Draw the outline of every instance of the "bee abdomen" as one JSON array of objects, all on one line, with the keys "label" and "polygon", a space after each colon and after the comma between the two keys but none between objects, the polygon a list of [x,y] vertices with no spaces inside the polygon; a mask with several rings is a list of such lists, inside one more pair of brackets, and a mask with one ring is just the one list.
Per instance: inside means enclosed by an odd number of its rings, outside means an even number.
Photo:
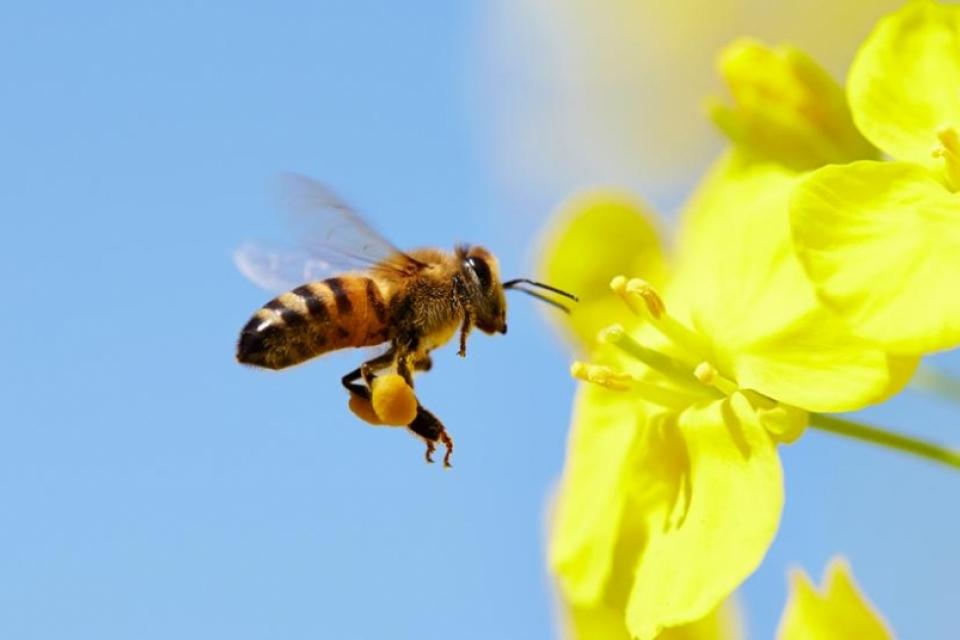
[{"label": "bee abdomen", "polygon": [[238,343],[237,358],[242,363],[279,370],[291,366],[330,351],[350,346],[358,347],[378,344],[387,338],[386,324],[387,310],[381,290],[372,279],[358,276],[344,276],[306,284],[273,299],[258,311],[242,330]]}]

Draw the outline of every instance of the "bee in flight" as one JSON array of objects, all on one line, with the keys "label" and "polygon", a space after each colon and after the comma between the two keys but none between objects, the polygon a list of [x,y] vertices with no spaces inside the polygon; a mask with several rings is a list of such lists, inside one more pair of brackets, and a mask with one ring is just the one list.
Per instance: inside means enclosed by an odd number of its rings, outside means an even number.
[{"label": "bee in flight", "polygon": [[[567,312],[566,306],[531,287],[576,301],[577,297],[551,286],[522,278],[502,282],[497,259],[482,246],[458,245],[452,253],[429,247],[404,253],[374,231],[357,213],[319,183],[303,176],[289,174],[283,178],[282,192],[304,233],[299,250],[277,250],[258,244],[243,245],[235,254],[236,266],[254,283],[273,290],[289,289],[261,307],[241,330],[235,357],[243,364],[277,370],[295,365],[328,352],[349,347],[369,347],[386,344],[388,348],[341,378],[346,390],[369,402],[375,378],[384,371],[395,370],[412,389],[414,372],[431,369],[431,351],[445,344],[459,332],[459,356],[466,356],[467,337],[474,326],[486,334],[507,333],[505,290],[518,290]],[[448,466],[454,443],[439,420],[417,401],[416,415],[406,427],[426,442],[428,463],[437,443],[445,445],[444,466]]]}]

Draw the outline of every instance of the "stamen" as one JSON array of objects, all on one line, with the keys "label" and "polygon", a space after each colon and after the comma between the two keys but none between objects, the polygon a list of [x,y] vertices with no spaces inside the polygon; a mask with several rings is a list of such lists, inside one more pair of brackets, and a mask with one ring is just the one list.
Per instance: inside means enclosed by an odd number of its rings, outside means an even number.
[{"label": "stamen", "polygon": [[[642,345],[631,337],[622,326],[615,324],[601,331],[598,337],[601,342],[615,346],[652,369],[660,373],[677,385],[683,387],[685,391],[701,396],[705,395],[706,390],[693,375],[690,367],[679,361],[660,352]],[[713,394],[706,394],[712,397]]]},{"label": "stamen", "polygon": [[638,278],[627,280],[623,275],[614,277],[610,284],[611,289],[621,297],[634,312],[640,315],[639,303],[643,305],[654,319],[658,320],[666,313],[664,303],[654,288],[646,282]]},{"label": "stamen", "polygon": [[584,363],[576,360],[571,366],[570,371],[572,376],[577,379],[599,385],[611,390],[624,391],[631,389],[632,376],[626,373],[618,372],[609,367]]},{"label": "stamen", "polygon": [[736,384],[722,376],[718,370],[710,362],[704,361],[697,365],[694,371],[694,376],[702,383],[706,385],[717,389],[728,396],[735,392],[738,388]]},{"label": "stamen", "polygon": [[937,132],[937,137],[940,143],[932,152],[933,157],[944,159],[946,176],[949,187],[954,191],[960,190],[960,134],[953,126],[943,126]]},{"label": "stamen", "polygon": [[682,409],[690,405],[690,397],[685,394],[638,380],[629,374],[618,372],[609,367],[578,362],[574,362],[571,366],[571,373],[574,378],[602,386],[608,389],[623,391],[629,390],[644,400],[671,409]]},{"label": "stamen", "polygon": [[643,315],[642,310],[646,309],[652,325],[665,337],[682,350],[695,361],[704,357],[708,352],[706,344],[703,338],[667,313],[664,302],[652,285],[639,278],[626,279],[623,275],[614,277],[610,285],[612,290],[621,297],[630,309],[637,315]]}]

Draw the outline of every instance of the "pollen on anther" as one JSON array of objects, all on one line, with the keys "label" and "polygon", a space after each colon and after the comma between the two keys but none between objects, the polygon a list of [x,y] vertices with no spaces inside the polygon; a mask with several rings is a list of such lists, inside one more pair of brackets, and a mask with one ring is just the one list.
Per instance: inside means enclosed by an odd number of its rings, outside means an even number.
[{"label": "pollen on anther", "polygon": [[719,373],[715,367],[708,362],[704,361],[697,365],[694,371],[694,374],[697,379],[705,385],[712,386],[717,380]]},{"label": "pollen on anther", "polygon": [[628,296],[635,297],[642,301],[651,315],[656,319],[660,319],[666,312],[665,305],[657,292],[650,284],[643,280],[638,278],[632,278],[626,285],[626,292]]},{"label": "pollen on anther", "polygon": [[631,389],[632,375],[625,373],[616,371],[608,367],[600,365],[594,365],[576,361],[571,366],[570,371],[572,376],[577,379],[599,385],[611,390],[624,391]]},{"label": "pollen on anther", "polygon": [[598,334],[597,338],[599,342],[607,344],[614,343],[626,334],[626,330],[619,324],[613,324],[601,330]]}]

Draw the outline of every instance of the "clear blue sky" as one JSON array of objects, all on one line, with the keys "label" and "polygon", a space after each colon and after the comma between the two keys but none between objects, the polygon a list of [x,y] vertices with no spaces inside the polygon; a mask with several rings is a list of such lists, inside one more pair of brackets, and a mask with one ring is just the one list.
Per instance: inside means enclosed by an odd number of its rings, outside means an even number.
[{"label": "clear blue sky", "polygon": [[[339,377],[359,362],[360,352],[338,354],[279,375],[242,368],[232,360],[237,331],[268,296],[242,279],[229,255],[244,238],[277,235],[281,229],[266,194],[270,178],[283,169],[305,172],[334,185],[401,246],[475,241],[497,250],[507,275],[523,275],[536,229],[561,193],[541,193],[523,202],[505,195],[484,152],[489,123],[474,78],[481,3],[413,2],[227,3],[23,3],[5,8],[1,22],[0,219],[3,354],[0,376],[0,637],[24,639],[543,638],[555,635],[548,579],[543,568],[543,505],[562,463],[572,385],[566,373],[569,356],[527,299],[513,300],[509,336],[473,338],[466,362],[447,349],[417,387],[425,403],[446,421],[457,442],[454,472],[423,465],[421,444],[405,433],[361,425],[347,412]],[[799,563],[818,575],[831,553],[849,554],[858,577],[904,637],[947,638],[960,604],[957,500],[960,476],[911,460],[813,433],[784,452],[788,493],[783,529],[766,563],[742,591],[755,638],[770,637],[783,603],[786,566]],[[960,441],[957,410],[913,395],[872,417]]]}]

